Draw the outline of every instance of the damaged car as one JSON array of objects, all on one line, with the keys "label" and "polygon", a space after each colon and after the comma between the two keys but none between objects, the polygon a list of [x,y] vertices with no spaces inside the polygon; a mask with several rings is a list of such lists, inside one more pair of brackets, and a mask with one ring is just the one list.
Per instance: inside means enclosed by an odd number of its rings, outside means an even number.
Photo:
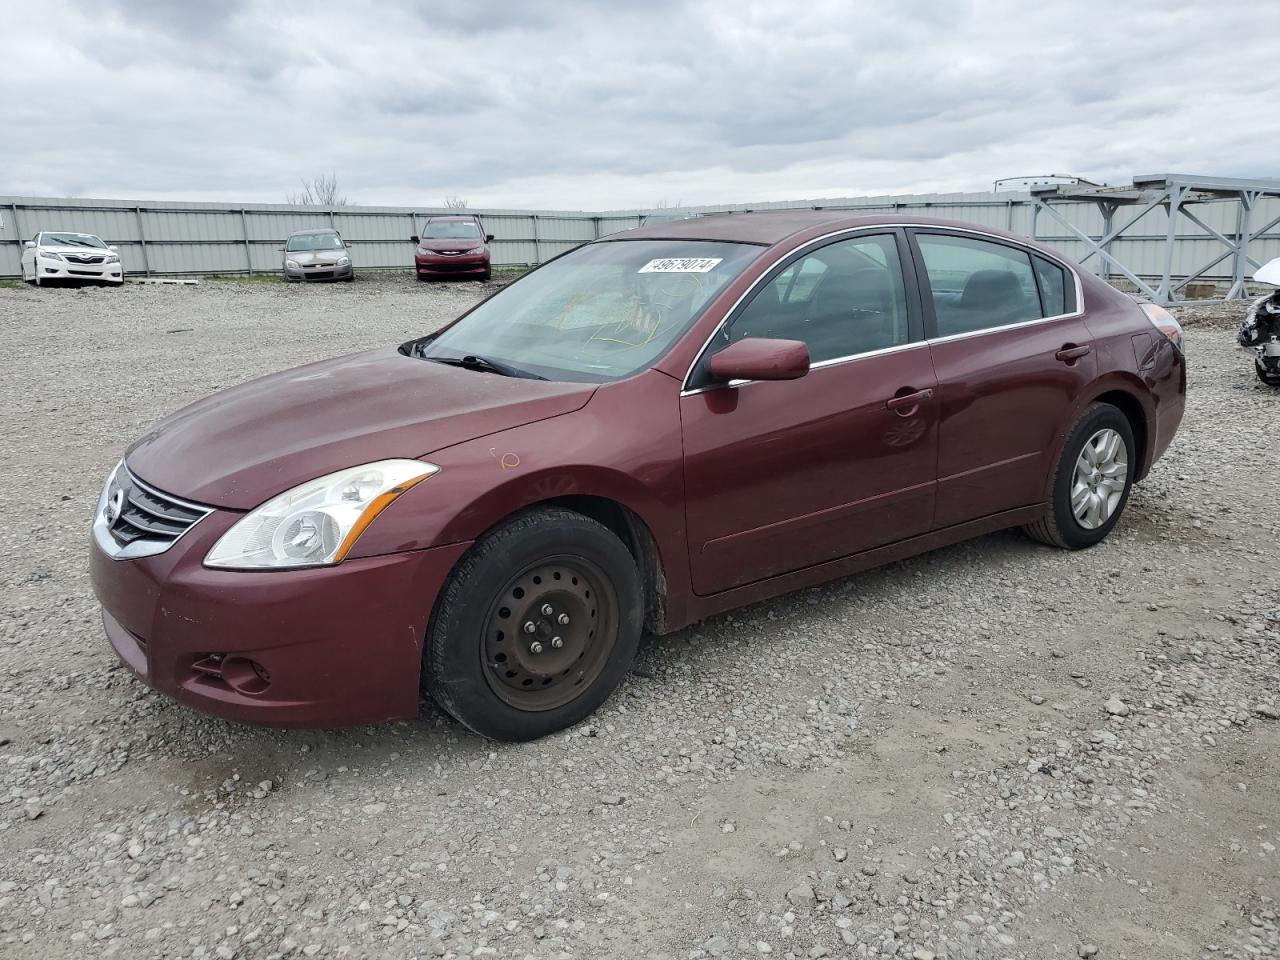
[{"label": "damaged car", "polygon": [[92,519],[89,566],[108,642],[138,678],[185,705],[232,720],[291,726],[337,726],[415,717],[427,696],[468,728],[498,740],[533,740],[582,721],[625,679],[643,632],[666,634],[716,614],[1008,527],[1061,550],[1089,549],[1115,530],[1133,490],[1169,446],[1184,414],[1186,371],[1179,324],[1159,306],[1137,303],[1049,248],[998,229],[942,220],[825,210],[718,215],[651,225],[581,245],[504,287],[441,329],[405,342],[300,367],[223,390],[160,421],[138,438],[109,473]]}]

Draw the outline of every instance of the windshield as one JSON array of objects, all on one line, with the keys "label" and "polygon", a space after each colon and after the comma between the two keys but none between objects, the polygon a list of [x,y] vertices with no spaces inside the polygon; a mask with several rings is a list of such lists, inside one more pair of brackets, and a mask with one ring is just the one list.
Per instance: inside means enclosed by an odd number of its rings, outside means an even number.
[{"label": "windshield", "polygon": [[69,233],[42,233],[40,242],[41,246],[78,246],[96,248],[105,248],[106,244],[95,236]]},{"label": "windshield", "polygon": [[708,303],[763,251],[759,246],[722,242],[677,240],[599,241],[576,249],[507,286],[440,334],[420,342],[413,352],[425,358],[479,357],[554,380],[598,382],[625,377],[654,363],[688,329]]},{"label": "windshield", "polygon": [[476,223],[471,221],[435,221],[425,224],[422,235],[422,239],[454,239],[475,240],[481,237],[480,229]]},{"label": "windshield", "polygon": [[321,234],[306,234],[290,237],[286,244],[286,250],[293,252],[309,251],[338,250],[345,249],[342,239],[335,234],[323,233]]}]

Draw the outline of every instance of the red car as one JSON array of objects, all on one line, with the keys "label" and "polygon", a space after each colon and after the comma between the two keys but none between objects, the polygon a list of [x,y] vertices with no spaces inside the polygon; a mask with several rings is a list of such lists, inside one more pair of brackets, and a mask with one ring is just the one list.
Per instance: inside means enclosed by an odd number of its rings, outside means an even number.
[{"label": "red car", "polygon": [[489,245],[494,235],[485,234],[478,218],[472,215],[431,216],[425,224],[421,235],[409,238],[417,245],[414,253],[416,276],[420,281],[449,276],[478,278],[486,281],[491,278],[491,258]]},{"label": "red car", "polygon": [[950,222],[811,211],[714,216],[649,226],[581,246],[502,289],[442,330],[406,344],[317,363],[226,390],[166,418],[131,446],[107,482],[92,525],[91,572],[111,645],[146,683],[195,708],[239,721],[323,727],[415,716],[424,691],[468,727],[493,738],[529,740],[583,720],[625,676],[643,630],[663,634],[717,613],[1005,527],[1022,527],[1038,540],[1071,550],[1091,546],[1111,532],[1131,490],[1168,446],[1184,412],[1185,370],[1179,325],[1160,307],[1139,304],[1045,248],[1000,231]]}]

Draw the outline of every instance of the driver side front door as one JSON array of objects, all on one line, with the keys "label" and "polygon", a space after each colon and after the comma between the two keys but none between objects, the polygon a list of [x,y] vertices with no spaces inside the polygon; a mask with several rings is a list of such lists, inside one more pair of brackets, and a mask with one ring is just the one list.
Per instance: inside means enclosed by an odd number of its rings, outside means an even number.
[{"label": "driver side front door", "polygon": [[[698,365],[680,404],[685,455],[688,545],[694,592],[705,596],[928,532],[932,524],[936,480],[937,422],[932,361],[922,332],[915,289],[904,279],[905,240],[897,230],[836,240],[785,263],[726,323]],[[710,353],[723,344],[749,336],[802,340],[810,347],[811,369],[802,379],[733,385],[698,382]]]}]

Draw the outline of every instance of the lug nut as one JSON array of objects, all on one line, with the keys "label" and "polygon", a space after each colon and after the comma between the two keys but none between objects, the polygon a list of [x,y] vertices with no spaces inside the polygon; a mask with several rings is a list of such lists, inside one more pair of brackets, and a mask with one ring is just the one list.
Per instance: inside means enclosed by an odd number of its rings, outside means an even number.
[{"label": "lug nut", "polygon": [[559,636],[554,636],[551,640],[551,646],[556,649],[562,648],[564,643],[563,639]]},{"label": "lug nut", "polygon": [[563,626],[570,624],[570,617],[565,613],[561,613],[557,619],[558,624]]},{"label": "lug nut", "polygon": [[554,609],[551,604],[547,603],[542,606],[541,611],[542,615],[546,616],[550,616],[554,613]]},{"label": "lug nut", "polygon": [[543,651],[543,646],[541,642],[535,640],[530,646],[530,652],[534,654],[539,654]]},{"label": "lug nut", "polygon": [[523,629],[527,634],[531,634],[535,633],[537,628],[535,623],[532,621],[528,621],[523,625]]}]

